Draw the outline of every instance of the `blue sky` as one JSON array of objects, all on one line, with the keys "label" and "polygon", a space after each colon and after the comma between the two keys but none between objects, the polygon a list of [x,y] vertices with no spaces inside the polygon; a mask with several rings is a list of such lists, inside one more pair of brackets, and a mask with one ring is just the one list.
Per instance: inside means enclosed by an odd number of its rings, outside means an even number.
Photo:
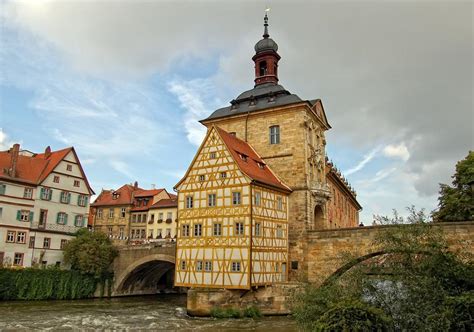
[{"label": "blue sky", "polygon": [[[0,149],[7,149],[13,142],[20,142],[24,149],[39,152],[49,145],[54,149],[75,146],[95,192],[137,181],[144,187],[154,185],[171,189],[187,168],[205,131],[198,121],[253,86],[252,48],[261,36],[264,3],[172,2],[59,2],[42,0],[33,2],[1,1],[0,70]],[[449,3],[345,2],[298,2],[294,4],[271,2],[270,33],[280,46],[280,83],[304,99],[321,98],[333,129],[327,133],[327,154],[344,173],[358,193],[358,198],[364,209],[360,218],[369,225],[373,214],[390,214],[393,207],[404,213],[404,208],[412,204],[430,210],[436,207],[438,182],[449,182],[457,160],[464,158],[473,147],[472,66],[472,4],[457,2]]]}]

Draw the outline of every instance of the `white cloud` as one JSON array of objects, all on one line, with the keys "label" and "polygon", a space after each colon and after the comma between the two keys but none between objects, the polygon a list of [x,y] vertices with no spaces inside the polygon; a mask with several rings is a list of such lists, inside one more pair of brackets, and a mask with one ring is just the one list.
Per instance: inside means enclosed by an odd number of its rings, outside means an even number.
[{"label": "white cloud", "polygon": [[132,180],[137,179],[137,178],[130,169],[129,165],[126,163],[122,161],[118,160],[113,160],[109,161],[110,164],[113,168],[114,169],[120,173],[126,176],[130,179]]},{"label": "white cloud", "polygon": [[347,176],[351,174],[353,174],[363,169],[365,166],[367,164],[373,159],[380,150],[382,148],[379,146],[370,151],[369,153],[365,155],[363,159],[356,165],[353,167],[343,172],[343,174]]},{"label": "white cloud", "polygon": [[3,129],[4,128],[0,128],[0,150],[6,150],[10,148],[12,144],[12,143],[8,141],[8,136]]},{"label": "white cloud", "polygon": [[391,158],[398,158],[404,161],[406,161],[410,158],[410,154],[407,147],[403,141],[402,143],[401,143],[397,145],[388,145],[384,147],[383,152],[384,155]]}]

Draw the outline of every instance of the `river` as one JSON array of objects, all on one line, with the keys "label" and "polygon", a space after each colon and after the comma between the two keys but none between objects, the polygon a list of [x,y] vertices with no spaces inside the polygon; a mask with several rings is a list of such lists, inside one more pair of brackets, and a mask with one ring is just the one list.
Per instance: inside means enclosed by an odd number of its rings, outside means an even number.
[{"label": "river", "polygon": [[67,301],[36,301],[32,302],[14,301],[0,302],[0,330],[4,331],[13,330],[50,330],[85,330],[133,330],[138,329],[142,330],[201,331],[239,331],[243,330],[280,332],[297,331],[296,323],[290,317],[266,317],[255,319],[229,319],[195,318],[184,315],[186,299],[185,295],[158,295],[156,296],[115,298],[109,299],[98,299]]}]

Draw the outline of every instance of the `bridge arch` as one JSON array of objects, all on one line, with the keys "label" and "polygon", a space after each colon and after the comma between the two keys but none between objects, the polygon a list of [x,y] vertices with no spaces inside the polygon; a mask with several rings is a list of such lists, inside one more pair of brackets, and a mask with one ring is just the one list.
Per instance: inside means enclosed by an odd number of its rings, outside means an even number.
[{"label": "bridge arch", "polygon": [[161,280],[161,284],[170,288],[173,286],[173,282],[175,263],[175,257],[167,254],[156,253],[154,254],[149,254],[134,261],[122,270],[115,279],[114,284],[114,293],[117,295],[140,294],[148,294],[155,293],[159,290],[158,285]]}]

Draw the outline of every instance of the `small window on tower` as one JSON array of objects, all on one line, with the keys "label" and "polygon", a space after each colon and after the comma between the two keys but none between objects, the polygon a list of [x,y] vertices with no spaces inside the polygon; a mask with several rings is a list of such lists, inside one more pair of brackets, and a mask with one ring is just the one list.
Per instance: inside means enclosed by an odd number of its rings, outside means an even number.
[{"label": "small window on tower", "polygon": [[261,61],[259,64],[259,76],[263,76],[267,75],[267,62],[265,61]]}]

